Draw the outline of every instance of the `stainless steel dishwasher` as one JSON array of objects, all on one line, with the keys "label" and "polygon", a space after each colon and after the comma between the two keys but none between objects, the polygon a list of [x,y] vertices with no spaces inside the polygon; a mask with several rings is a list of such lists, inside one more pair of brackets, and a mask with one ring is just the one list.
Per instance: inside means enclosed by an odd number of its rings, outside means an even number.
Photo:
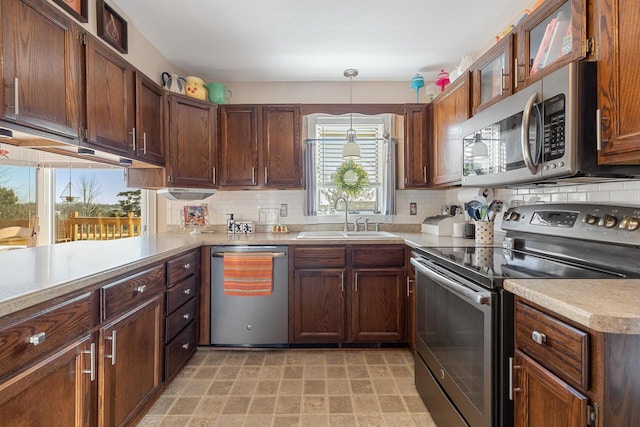
[{"label": "stainless steel dishwasher", "polygon": [[[211,246],[211,344],[219,346],[272,347],[288,346],[288,246]],[[273,290],[270,295],[262,296],[233,296],[224,294],[224,252],[244,253],[259,252],[271,253],[273,257]]]}]

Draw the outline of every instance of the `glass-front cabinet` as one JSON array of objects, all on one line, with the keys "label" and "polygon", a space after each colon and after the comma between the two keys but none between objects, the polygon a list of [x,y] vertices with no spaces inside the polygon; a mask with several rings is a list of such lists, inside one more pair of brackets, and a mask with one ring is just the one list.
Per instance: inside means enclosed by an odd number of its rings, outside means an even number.
[{"label": "glass-front cabinet", "polygon": [[508,96],[512,93],[512,63],[513,41],[513,34],[510,34],[499,41],[476,62],[473,71],[473,105],[472,109],[474,114],[502,99]]},{"label": "glass-front cabinet", "polygon": [[531,82],[537,80],[549,72],[556,70],[564,65],[575,60],[585,58],[589,52],[591,44],[587,39],[587,19],[586,0],[547,0],[518,26],[515,79],[514,85],[515,91]]}]

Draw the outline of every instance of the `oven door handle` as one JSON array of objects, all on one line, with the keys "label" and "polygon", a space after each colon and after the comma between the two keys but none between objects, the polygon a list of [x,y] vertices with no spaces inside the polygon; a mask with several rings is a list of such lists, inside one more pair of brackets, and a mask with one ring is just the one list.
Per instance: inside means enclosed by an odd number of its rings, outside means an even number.
[{"label": "oven door handle", "polygon": [[419,272],[425,275],[442,286],[462,296],[478,305],[491,305],[491,292],[475,291],[447,277],[441,275],[437,272],[426,266],[415,258],[411,258],[411,264],[413,264]]}]

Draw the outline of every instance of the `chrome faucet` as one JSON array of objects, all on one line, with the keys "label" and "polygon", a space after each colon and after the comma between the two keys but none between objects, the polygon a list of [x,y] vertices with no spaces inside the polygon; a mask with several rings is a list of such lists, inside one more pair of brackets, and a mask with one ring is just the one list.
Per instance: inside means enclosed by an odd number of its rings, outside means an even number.
[{"label": "chrome faucet", "polygon": [[344,201],[345,207],[345,217],[344,228],[343,230],[345,233],[348,232],[348,203],[346,199],[341,196],[336,199],[336,200],[334,204],[334,209],[336,209],[337,205],[340,200]]}]

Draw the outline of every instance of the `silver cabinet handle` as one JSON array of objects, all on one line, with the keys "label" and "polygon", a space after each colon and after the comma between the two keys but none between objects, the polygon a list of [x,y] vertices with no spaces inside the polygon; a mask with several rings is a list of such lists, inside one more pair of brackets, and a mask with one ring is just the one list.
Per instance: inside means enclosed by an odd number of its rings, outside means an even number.
[{"label": "silver cabinet handle", "polygon": [[184,291],[183,289],[183,294],[188,295],[190,295],[191,291],[191,289],[185,289]]},{"label": "silver cabinet handle", "polygon": [[252,167],[252,184],[256,185],[255,171],[255,167]]},{"label": "silver cabinet handle", "polygon": [[132,135],[132,149],[135,153],[136,149],[136,131],[135,127],[133,127],[131,132],[128,133],[131,135]]},{"label": "silver cabinet handle", "polygon": [[18,77],[14,77],[14,113],[15,115],[19,115],[19,79]]},{"label": "silver cabinet handle", "polygon": [[188,313],[185,314],[184,313],[182,317],[186,320],[189,320],[190,316],[190,314]]},{"label": "silver cabinet handle", "polygon": [[344,272],[345,271],[341,272],[341,291],[344,295]]},{"label": "silver cabinet handle", "polygon": [[144,293],[146,291],[146,287],[148,286],[144,285],[141,285],[137,287],[136,288],[136,292],[139,293]]},{"label": "silver cabinet handle", "polygon": [[355,276],[355,291],[357,294],[358,290],[358,274],[356,271]]},{"label": "silver cabinet handle", "polygon": [[90,347],[90,351],[84,351],[81,353],[85,354],[89,354],[90,356],[90,369],[88,370],[83,370],[82,373],[91,375],[90,376],[90,380],[92,383],[95,379],[96,366],[95,361],[95,347],[96,347],[95,343],[91,343]]},{"label": "silver cabinet handle", "polygon": [[143,144],[143,154],[147,154],[147,143],[146,132],[143,132],[143,138],[142,136]]},{"label": "silver cabinet handle", "polygon": [[508,366],[509,372],[508,384],[509,390],[509,400],[513,401],[514,399],[514,392],[520,392],[521,388],[514,387],[514,381],[513,377],[515,369],[520,369],[520,366],[514,364],[514,360],[513,357],[509,357],[509,368]]},{"label": "silver cabinet handle", "polygon": [[264,183],[267,184],[268,184],[268,167],[265,166],[264,169]]},{"label": "silver cabinet handle", "polygon": [[412,281],[408,275],[406,278],[406,283],[407,297],[410,297],[410,294],[414,291],[411,291],[411,286],[410,284]]},{"label": "silver cabinet handle", "polygon": [[514,61],[515,68],[514,69],[514,87],[517,88],[518,86],[519,81],[518,78],[518,71],[519,67],[518,58],[516,57]]},{"label": "silver cabinet handle", "polygon": [[106,338],[111,341],[112,349],[111,355],[106,355],[106,359],[111,359],[111,364],[114,365],[116,364],[116,330],[113,330],[111,334],[112,335]]},{"label": "silver cabinet handle", "polygon": [[545,334],[537,331],[533,331],[531,337],[533,341],[541,345],[545,343],[547,338]]},{"label": "silver cabinet handle", "polygon": [[45,342],[46,338],[46,332],[42,332],[37,334],[33,335],[29,338],[29,343],[35,346],[36,346]]},{"label": "silver cabinet handle", "polygon": [[190,343],[186,343],[182,345],[182,348],[186,350],[188,350],[190,345],[188,344]]},{"label": "silver cabinet handle", "polygon": [[187,263],[183,265],[183,269],[187,270],[188,269],[191,267],[190,263]]},{"label": "silver cabinet handle", "polygon": [[423,166],[423,176],[424,182],[425,184],[429,183],[427,181],[427,167],[425,166]]},{"label": "silver cabinet handle", "polygon": [[212,184],[216,185],[216,169],[214,166],[212,169]]}]

